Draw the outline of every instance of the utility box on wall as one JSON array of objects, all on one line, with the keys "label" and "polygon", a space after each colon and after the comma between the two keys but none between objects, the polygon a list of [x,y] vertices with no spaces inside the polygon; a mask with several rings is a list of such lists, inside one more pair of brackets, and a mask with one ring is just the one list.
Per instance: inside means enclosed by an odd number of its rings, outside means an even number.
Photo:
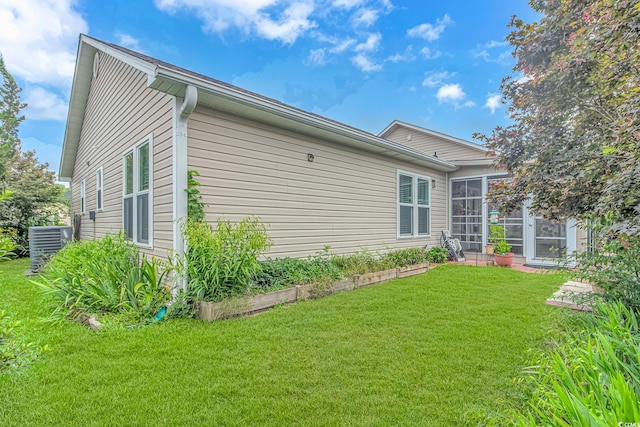
[{"label": "utility box on wall", "polygon": [[59,251],[67,242],[72,240],[72,227],[68,226],[40,226],[38,227],[29,227],[30,268],[34,272],[38,271],[48,260],[51,256]]}]

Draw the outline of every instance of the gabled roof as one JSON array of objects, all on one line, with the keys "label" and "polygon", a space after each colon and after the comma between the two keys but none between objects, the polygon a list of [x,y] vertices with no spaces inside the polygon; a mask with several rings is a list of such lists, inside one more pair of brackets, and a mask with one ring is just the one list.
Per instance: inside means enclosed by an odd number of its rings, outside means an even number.
[{"label": "gabled roof", "polygon": [[81,34],[79,43],[59,172],[59,180],[70,180],[72,175],[93,73],[93,62],[96,52],[101,51],[118,59],[147,74],[148,78],[148,87],[183,98],[188,85],[194,86],[198,91],[198,104],[235,114],[279,127],[299,132],[334,142],[343,145],[355,147],[393,158],[442,171],[453,171],[459,168],[452,163],[426,154],[422,152],[328,118],[296,108],[275,100],[130,50],[117,45],[101,41]]},{"label": "gabled roof", "polygon": [[475,149],[484,154],[488,153],[488,150],[480,145],[445,134],[408,123],[397,120],[395,120],[377,135],[380,137],[385,138],[398,127],[404,127],[420,133],[443,139],[456,144]]}]

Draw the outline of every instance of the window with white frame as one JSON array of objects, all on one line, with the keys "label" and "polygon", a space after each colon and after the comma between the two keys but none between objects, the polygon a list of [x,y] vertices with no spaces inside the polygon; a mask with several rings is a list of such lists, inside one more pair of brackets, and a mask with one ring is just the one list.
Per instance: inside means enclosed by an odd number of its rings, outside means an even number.
[{"label": "window with white frame", "polygon": [[428,177],[401,171],[398,171],[397,180],[398,178],[398,199],[397,216],[398,237],[407,237],[430,236],[430,197],[431,179]]},{"label": "window with white frame", "polygon": [[152,137],[148,136],[124,154],[123,161],[123,226],[126,237],[139,244],[151,245],[152,231]]},{"label": "window with white frame", "polygon": [[103,199],[104,195],[103,182],[103,169],[102,167],[97,170],[96,175],[96,209],[100,211],[103,209]]},{"label": "window with white frame", "polygon": [[85,180],[81,180],[80,193],[80,211],[82,214],[86,213],[86,189]]}]

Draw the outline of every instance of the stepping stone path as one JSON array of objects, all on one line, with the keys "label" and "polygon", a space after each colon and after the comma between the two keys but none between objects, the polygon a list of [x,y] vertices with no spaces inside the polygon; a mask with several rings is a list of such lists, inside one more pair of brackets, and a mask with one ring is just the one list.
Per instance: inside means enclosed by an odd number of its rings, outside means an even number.
[{"label": "stepping stone path", "polygon": [[572,281],[568,281],[562,285],[559,291],[555,292],[551,298],[547,299],[546,303],[550,305],[569,308],[569,309],[583,311],[592,311],[591,303],[593,299],[593,294],[601,292],[594,288],[591,284],[582,282]]}]

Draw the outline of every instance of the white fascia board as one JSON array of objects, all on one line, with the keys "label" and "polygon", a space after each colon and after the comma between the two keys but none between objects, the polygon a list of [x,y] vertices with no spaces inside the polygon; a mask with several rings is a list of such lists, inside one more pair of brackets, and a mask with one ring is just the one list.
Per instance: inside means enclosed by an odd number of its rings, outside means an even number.
[{"label": "white fascia board", "polygon": [[[67,117],[60,162],[58,172],[58,180],[65,181],[70,181],[73,171],[73,167],[82,125],[82,120],[76,117],[84,117],[84,109],[86,106],[91,76],[91,72],[82,72],[81,67],[86,67],[85,62],[89,61],[87,55],[92,56],[92,52],[87,52],[87,47],[84,46],[81,39],[77,52],[74,74]],[[71,160],[65,161],[68,157]]]},{"label": "white fascia board", "polygon": [[117,49],[111,47],[99,41],[87,36],[83,35],[81,37],[81,43],[85,43],[139,70],[150,75],[154,75],[156,68],[156,66],[142,59],[130,55]]},{"label": "white fascia board", "polygon": [[413,159],[428,163],[430,167],[444,171],[454,171],[458,169],[456,165],[450,162],[432,157],[421,152],[391,141],[386,140],[356,129],[344,126],[330,120],[323,120],[319,117],[285,105],[255,96],[251,94],[218,84],[168,68],[158,66],[155,75],[156,79],[164,78],[181,82],[187,85],[192,85],[208,93],[218,96],[282,117],[339,135],[354,139],[373,146],[407,156]]}]

